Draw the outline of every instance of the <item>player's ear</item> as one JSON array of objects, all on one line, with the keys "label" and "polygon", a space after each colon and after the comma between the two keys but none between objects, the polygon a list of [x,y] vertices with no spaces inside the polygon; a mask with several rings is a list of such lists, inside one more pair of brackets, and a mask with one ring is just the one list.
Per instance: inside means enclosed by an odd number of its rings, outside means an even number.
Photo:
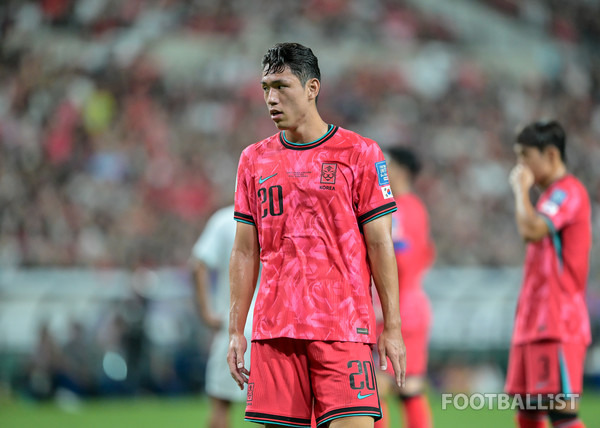
[{"label": "player's ear", "polygon": [[554,163],[560,160],[560,153],[557,147],[553,146],[554,145],[549,145],[544,148],[544,153],[547,158],[550,162]]},{"label": "player's ear", "polygon": [[317,78],[313,78],[309,80],[308,80],[306,84],[306,88],[309,101],[310,100],[315,100],[319,94],[320,90],[320,82]]}]

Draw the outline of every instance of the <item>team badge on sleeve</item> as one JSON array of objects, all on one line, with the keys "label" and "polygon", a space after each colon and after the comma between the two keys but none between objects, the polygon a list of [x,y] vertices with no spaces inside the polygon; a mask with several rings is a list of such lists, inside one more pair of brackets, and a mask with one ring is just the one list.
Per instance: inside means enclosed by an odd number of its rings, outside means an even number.
[{"label": "team badge on sleeve", "polygon": [[560,207],[567,198],[567,193],[560,189],[555,189],[550,196],[548,200],[544,201],[541,206],[540,211],[547,215],[552,217],[558,213]]},{"label": "team badge on sleeve", "polygon": [[540,210],[543,213],[548,215],[552,217],[553,216],[558,212],[559,208],[559,206],[554,202],[550,200],[547,200],[542,203]]},{"label": "team badge on sleeve", "polygon": [[550,200],[559,206],[564,202],[567,196],[566,192],[560,189],[555,189],[552,193],[550,197]]},{"label": "team badge on sleeve", "polygon": [[378,182],[379,186],[384,186],[389,184],[389,182],[387,170],[387,166],[385,161],[380,161],[375,163],[375,165],[378,177]]},{"label": "team badge on sleeve", "polygon": [[391,188],[388,184],[387,186],[384,186],[381,188],[384,199],[389,199],[393,197],[392,190],[391,192]]}]

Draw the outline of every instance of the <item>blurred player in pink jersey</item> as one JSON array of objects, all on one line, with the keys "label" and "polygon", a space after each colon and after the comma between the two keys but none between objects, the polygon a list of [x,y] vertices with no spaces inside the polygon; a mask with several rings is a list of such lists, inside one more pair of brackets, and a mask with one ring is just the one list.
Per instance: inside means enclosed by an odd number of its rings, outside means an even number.
[{"label": "blurred player in pink jersey", "polygon": [[[591,340],[589,318],[585,300],[591,242],[591,214],[589,197],[582,183],[567,171],[565,152],[566,139],[564,130],[557,121],[531,123],[518,134],[514,148],[518,162],[511,172],[509,181],[514,193],[516,205],[516,221],[519,233],[527,244],[522,287],[518,302],[505,390],[512,394],[527,394],[543,398],[542,406],[551,410],[521,409],[517,415],[518,426],[524,428],[544,428],[548,416],[553,427],[570,428],[584,427],[577,414],[579,401],[567,399],[553,410],[551,404],[558,404],[556,394],[581,394],[585,353]],[[534,207],[530,199],[530,190],[535,185],[543,191]]]},{"label": "blurred player in pink jersey", "polygon": [[[402,333],[408,356],[406,370],[406,385],[403,389],[395,386],[390,380],[389,364],[387,373],[378,373],[378,383],[381,396],[390,392],[400,399],[402,405],[404,420],[403,426],[409,428],[428,428],[432,426],[431,409],[425,393],[425,385],[427,365],[427,353],[431,314],[430,302],[422,287],[422,279],[434,260],[435,250],[430,237],[428,214],[423,203],[412,191],[413,184],[421,169],[421,164],[414,152],[407,148],[395,147],[386,150],[390,183],[398,209],[392,215],[392,236],[398,268],[400,309],[402,320]],[[384,406],[382,419],[375,424],[375,428],[388,428],[389,424]]]},{"label": "blurred player in pink jersey", "polygon": [[[268,50],[264,57],[261,84],[268,111],[280,132],[246,148],[241,155],[237,174],[234,217],[238,222],[230,265],[230,285],[231,289],[229,365],[232,376],[241,387],[248,382],[246,420],[271,426],[309,427],[312,411],[319,427],[371,427],[381,415],[371,348],[376,341],[379,353],[390,358],[398,386],[404,386],[405,352],[400,323],[397,270],[391,234],[391,213],[396,210],[383,155],[377,143],[348,130],[323,122],[316,105],[320,89],[320,73],[317,59],[309,48],[296,43],[281,43]],[[256,299],[252,332],[250,373],[244,365],[244,352],[248,346],[243,331],[257,277],[259,261],[263,263],[260,285]],[[372,276],[383,307],[384,327],[377,340],[371,285]]]}]

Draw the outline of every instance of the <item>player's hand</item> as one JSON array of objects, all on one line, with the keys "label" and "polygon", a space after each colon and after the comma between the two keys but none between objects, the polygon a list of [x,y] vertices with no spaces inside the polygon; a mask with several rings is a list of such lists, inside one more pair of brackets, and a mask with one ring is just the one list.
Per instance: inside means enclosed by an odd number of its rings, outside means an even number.
[{"label": "player's hand", "polygon": [[205,311],[207,312],[203,312],[202,319],[203,323],[212,330],[219,330],[223,327],[223,323],[222,319],[216,316],[211,312]]},{"label": "player's hand", "polygon": [[248,383],[249,371],[244,366],[244,355],[247,348],[247,341],[244,335],[239,333],[232,333],[230,336],[229,351],[228,349],[227,359],[231,375],[242,391],[244,387],[244,383]]},{"label": "player's hand", "polygon": [[534,177],[533,173],[530,168],[523,164],[519,164],[514,167],[510,173],[509,178],[509,182],[514,192],[515,191],[528,191],[533,186],[534,182]]},{"label": "player's hand", "polygon": [[392,364],[395,374],[396,384],[401,388],[405,388],[406,362],[406,351],[403,339],[401,333],[400,327],[392,329],[390,328],[385,328],[379,337],[377,343],[380,360],[380,367],[383,371],[387,370],[387,358],[389,358]]}]

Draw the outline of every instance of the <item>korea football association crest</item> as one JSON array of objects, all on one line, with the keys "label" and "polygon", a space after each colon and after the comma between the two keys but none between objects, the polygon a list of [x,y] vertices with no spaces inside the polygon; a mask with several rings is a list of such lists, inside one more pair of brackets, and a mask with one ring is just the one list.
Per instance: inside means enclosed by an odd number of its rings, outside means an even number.
[{"label": "korea football association crest", "polygon": [[337,167],[337,163],[326,163],[322,163],[320,181],[320,185],[321,183],[320,189],[327,190],[335,190],[334,185],[336,181]]},{"label": "korea football association crest", "polygon": [[336,163],[323,163],[321,170],[321,175],[320,184],[335,184],[336,179],[337,165]]}]

